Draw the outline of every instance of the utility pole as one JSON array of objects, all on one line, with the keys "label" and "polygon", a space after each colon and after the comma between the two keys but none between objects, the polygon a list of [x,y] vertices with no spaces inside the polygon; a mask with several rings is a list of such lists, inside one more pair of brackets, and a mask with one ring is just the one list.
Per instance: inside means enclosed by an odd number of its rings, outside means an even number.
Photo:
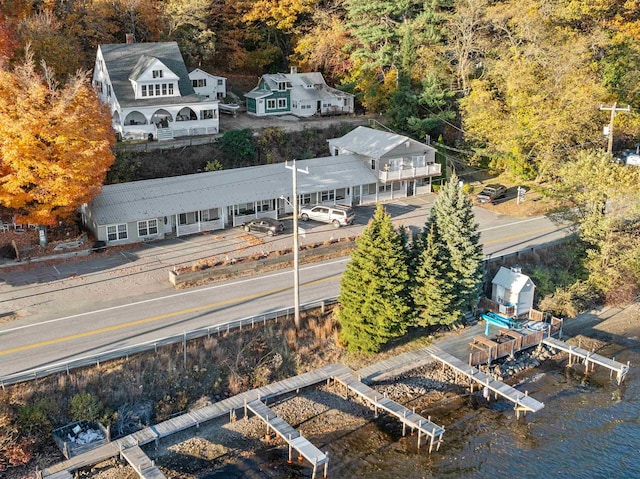
[{"label": "utility pole", "polygon": [[617,112],[630,112],[630,105],[625,108],[617,108],[617,102],[614,102],[612,107],[605,107],[601,105],[600,108],[601,111],[611,111],[610,122],[608,128],[608,152],[612,154],[613,142],[613,134],[614,120]]},{"label": "utility pole", "polygon": [[308,175],[309,173],[308,169],[298,169],[296,166],[296,160],[294,159],[291,166],[288,165],[288,161],[285,162],[285,168],[292,170],[293,192],[292,200],[293,206],[293,237],[294,243],[293,247],[294,259],[294,319],[296,329],[301,329],[299,295],[299,260],[298,256],[299,250],[298,227],[298,205],[297,182],[297,171]]}]

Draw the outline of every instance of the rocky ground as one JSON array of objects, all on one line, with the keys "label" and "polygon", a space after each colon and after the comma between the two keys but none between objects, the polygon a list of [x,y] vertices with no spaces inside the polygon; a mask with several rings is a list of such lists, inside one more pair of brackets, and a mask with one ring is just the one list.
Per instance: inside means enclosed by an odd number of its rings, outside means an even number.
[{"label": "rocky ground", "polygon": [[[253,477],[268,478],[309,476],[308,464],[287,465],[287,445],[272,433],[267,437],[265,424],[254,416],[248,419],[240,418],[230,423],[226,417],[213,421],[195,430],[188,430],[160,442],[157,450],[151,445],[144,450],[167,477],[186,479],[212,477]],[[366,403],[352,395],[345,400],[343,387],[331,385],[323,385],[302,391],[299,395],[284,398],[278,403],[270,406],[276,413],[320,448],[324,435],[338,431],[355,430],[374,420],[373,412]],[[372,385],[376,390],[393,400],[427,415],[431,406],[445,407],[448,399],[467,394],[469,384],[466,379],[456,383],[456,375],[449,369],[444,369],[438,364],[432,363],[394,378]],[[554,355],[544,347],[520,355],[484,370],[504,380],[537,366]],[[115,459],[98,465],[80,476],[101,479],[119,479],[137,477],[131,467]],[[254,470],[241,470],[249,461]],[[477,393],[473,400],[482,403],[481,393]],[[383,420],[397,422],[392,417]],[[241,469],[240,476],[233,475]]]}]

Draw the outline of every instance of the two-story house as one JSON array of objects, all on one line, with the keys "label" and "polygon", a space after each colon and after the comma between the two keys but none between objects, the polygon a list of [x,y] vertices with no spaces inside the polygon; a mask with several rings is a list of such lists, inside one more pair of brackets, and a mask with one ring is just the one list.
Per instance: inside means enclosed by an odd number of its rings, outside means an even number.
[{"label": "two-story house", "polygon": [[362,186],[355,196],[355,202],[367,203],[431,192],[431,178],[441,175],[441,165],[435,162],[435,148],[399,134],[376,130],[360,126],[342,137],[329,140],[329,148],[332,155],[356,155],[366,162],[377,179],[375,183]]},{"label": "two-story house", "polygon": [[189,77],[192,83],[192,86],[196,94],[209,98],[218,99],[220,100],[226,97],[226,78],[214,75],[211,74],[199,68],[194,68],[189,73]]},{"label": "two-story house", "polygon": [[176,42],[148,43],[136,43],[129,36],[125,44],[103,44],[98,47],[92,82],[102,102],[109,105],[114,130],[122,139],[154,139],[163,140],[177,137],[219,133],[219,120],[218,99],[197,94]]},{"label": "two-story house", "polygon": [[298,73],[296,68],[292,66],[291,73],[287,74],[281,73],[263,75],[256,87],[245,95],[247,113],[257,116],[292,114],[301,117],[308,117],[314,115],[333,115],[354,113],[354,95],[329,87],[320,72]]},{"label": "two-story house", "polygon": [[[103,186],[101,194],[82,208],[83,221],[96,237],[110,245],[115,245],[184,235],[236,226],[251,219],[262,217],[281,218],[292,213],[292,174],[282,163],[218,171]],[[435,151],[432,147],[403,136],[363,127],[359,127],[343,137],[329,140],[332,156],[297,161],[297,166],[310,172],[297,178],[298,200],[299,205],[319,203],[356,205],[381,201],[429,191],[430,178],[440,175],[440,165],[435,163]]]}]

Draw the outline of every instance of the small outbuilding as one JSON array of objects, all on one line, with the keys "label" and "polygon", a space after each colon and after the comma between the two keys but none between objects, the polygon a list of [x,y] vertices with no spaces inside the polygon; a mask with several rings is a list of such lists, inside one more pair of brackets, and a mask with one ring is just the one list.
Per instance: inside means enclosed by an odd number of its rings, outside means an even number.
[{"label": "small outbuilding", "polygon": [[501,267],[492,280],[492,285],[491,300],[499,305],[500,313],[510,316],[517,317],[528,313],[533,307],[535,285],[531,279],[526,275],[522,274],[520,266],[513,266],[509,268]]}]

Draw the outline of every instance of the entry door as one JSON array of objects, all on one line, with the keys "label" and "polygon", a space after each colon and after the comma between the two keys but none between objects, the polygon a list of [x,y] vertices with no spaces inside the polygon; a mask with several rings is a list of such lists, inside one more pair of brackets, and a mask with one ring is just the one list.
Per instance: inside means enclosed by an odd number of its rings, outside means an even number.
[{"label": "entry door", "polygon": [[277,217],[279,218],[283,217],[286,213],[285,211],[286,203],[284,199],[282,198],[278,198],[277,201]]}]

